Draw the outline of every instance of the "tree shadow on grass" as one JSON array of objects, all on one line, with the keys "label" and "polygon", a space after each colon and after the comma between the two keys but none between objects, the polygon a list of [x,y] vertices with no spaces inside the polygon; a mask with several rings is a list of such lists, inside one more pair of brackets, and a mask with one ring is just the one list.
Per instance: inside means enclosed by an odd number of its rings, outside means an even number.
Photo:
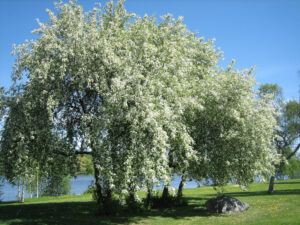
[{"label": "tree shadow on grass", "polygon": [[300,184],[300,182],[296,181],[295,182],[291,181],[292,182],[286,181],[280,182],[276,181],[278,182],[273,183],[277,185],[278,184]]},{"label": "tree shadow on grass", "polygon": [[[56,225],[77,225],[87,224],[91,225],[98,224],[112,225],[121,224],[136,223],[149,217],[169,217],[175,219],[180,219],[188,217],[201,216],[209,216],[205,208],[202,204],[192,204],[187,206],[167,209],[155,209],[148,211],[144,211],[136,213],[129,213],[122,215],[111,217],[97,215],[97,206],[95,202],[66,202],[62,203],[51,203],[18,205],[0,204],[0,223],[3,222],[6,224],[15,225]],[[195,198],[194,200],[199,200],[199,198]]]},{"label": "tree shadow on grass", "polygon": [[[216,196],[215,194],[202,194],[204,195],[192,197],[183,197],[190,202],[188,206],[165,209],[154,209],[149,211],[145,211],[133,213],[124,213],[120,215],[111,217],[105,216],[99,216],[97,213],[97,204],[94,202],[66,202],[58,203],[26,204],[13,204],[17,202],[7,203],[9,202],[0,203],[0,223],[12,225],[80,225],[84,224],[93,225],[99,224],[110,225],[136,223],[150,217],[162,217],[176,219],[195,217],[205,217],[213,215],[208,213],[207,213],[204,204],[206,200]],[[254,192],[229,192],[224,194],[234,197],[267,196],[271,196],[265,191],[258,191]],[[291,189],[289,190],[276,190],[273,195],[300,195],[300,189]]]},{"label": "tree shadow on grass", "polygon": [[240,192],[230,192],[224,194],[233,197],[240,197],[257,196],[266,196],[283,195],[300,195],[300,189],[290,189],[286,190],[275,190],[273,194],[270,194],[266,191],[262,191]]}]

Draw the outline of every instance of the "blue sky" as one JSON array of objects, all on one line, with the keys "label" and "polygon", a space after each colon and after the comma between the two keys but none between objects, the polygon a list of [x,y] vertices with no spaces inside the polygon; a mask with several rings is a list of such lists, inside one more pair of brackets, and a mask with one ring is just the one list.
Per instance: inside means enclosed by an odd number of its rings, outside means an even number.
[{"label": "blue sky", "polygon": [[[298,72],[300,68],[300,1],[295,0],[184,0],[127,0],[125,6],[128,11],[141,15],[146,14],[160,16],[167,13],[172,13],[175,17],[184,16],[184,22],[192,32],[199,31],[199,36],[203,36],[207,39],[216,38],[215,46],[221,49],[224,53],[225,60],[222,65],[230,63],[232,59],[236,59],[236,67],[240,69],[256,66],[256,79],[261,83],[277,83],[283,88],[284,96],[289,99],[299,99],[300,79]],[[12,44],[19,44],[24,43],[26,39],[35,39],[31,31],[38,27],[36,20],[37,17],[43,22],[49,20],[45,8],[53,9],[53,0],[0,0],[0,86],[8,87],[11,83],[10,79],[14,58],[10,53],[12,49]],[[96,0],[79,0],[78,4],[82,4],[85,10],[92,9]]]}]

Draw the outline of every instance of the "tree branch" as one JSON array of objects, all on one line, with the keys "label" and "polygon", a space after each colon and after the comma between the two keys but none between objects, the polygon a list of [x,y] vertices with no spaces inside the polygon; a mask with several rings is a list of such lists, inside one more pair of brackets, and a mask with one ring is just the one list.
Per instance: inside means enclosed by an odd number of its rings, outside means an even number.
[{"label": "tree branch", "polygon": [[76,156],[77,155],[81,155],[84,154],[91,155],[92,153],[93,152],[81,151],[75,151]]},{"label": "tree branch", "polygon": [[[85,155],[83,154],[91,155],[92,153],[93,152],[81,151],[75,151],[74,154],[76,155]],[[69,154],[65,152],[57,151],[55,151],[55,153],[63,156],[68,157],[72,156],[73,154]]]},{"label": "tree branch", "polygon": [[288,160],[296,154],[300,147],[300,142],[290,154],[290,155],[287,156],[289,157],[285,158]]}]

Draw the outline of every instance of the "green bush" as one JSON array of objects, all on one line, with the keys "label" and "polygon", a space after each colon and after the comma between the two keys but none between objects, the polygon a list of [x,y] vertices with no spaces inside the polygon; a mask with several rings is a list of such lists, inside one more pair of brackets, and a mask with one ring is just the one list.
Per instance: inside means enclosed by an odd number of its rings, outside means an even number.
[{"label": "green bush", "polygon": [[145,207],[150,208],[158,209],[167,208],[172,208],[176,207],[187,206],[188,204],[186,199],[175,196],[164,196],[166,197],[158,196],[152,196],[148,199],[144,199],[144,203]]},{"label": "green bush", "polygon": [[85,190],[83,194],[92,194],[97,190],[93,187],[90,187],[90,185],[86,191]]},{"label": "green bush", "polygon": [[69,177],[60,175],[53,175],[49,177],[46,180],[42,181],[41,194],[43,196],[53,196],[66,195],[70,193],[71,186],[70,184]]}]

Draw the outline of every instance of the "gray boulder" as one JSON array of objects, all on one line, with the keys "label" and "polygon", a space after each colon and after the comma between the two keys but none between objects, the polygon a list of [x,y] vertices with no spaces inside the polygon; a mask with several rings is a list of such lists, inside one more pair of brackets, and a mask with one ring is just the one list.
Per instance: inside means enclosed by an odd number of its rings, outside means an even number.
[{"label": "gray boulder", "polygon": [[249,205],[239,200],[238,199],[223,195],[212,199],[207,200],[205,204],[206,208],[207,208],[208,212],[213,213],[236,213],[241,212],[248,209],[249,207]]}]

